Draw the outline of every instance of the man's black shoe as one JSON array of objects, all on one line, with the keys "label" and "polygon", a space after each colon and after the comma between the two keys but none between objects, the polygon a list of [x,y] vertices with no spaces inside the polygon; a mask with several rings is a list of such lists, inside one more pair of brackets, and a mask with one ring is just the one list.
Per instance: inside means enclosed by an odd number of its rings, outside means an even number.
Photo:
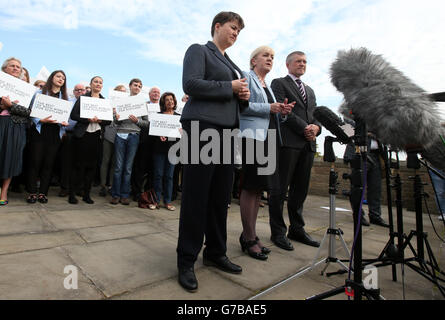
[{"label": "man's black shoe", "polygon": [[304,244],[315,247],[319,247],[320,245],[320,243],[319,242],[312,239],[309,234],[306,233],[304,229],[300,229],[302,230],[292,233],[288,233],[287,237],[292,240],[303,243]]},{"label": "man's black shoe", "polygon": [[91,196],[87,195],[83,197],[82,200],[88,204],[94,204],[94,201],[89,197]]},{"label": "man's black shoe", "polygon": [[75,196],[71,194],[69,197],[68,202],[71,204],[77,204],[78,202],[77,198]]},{"label": "man's black shoe", "polygon": [[365,217],[365,215],[362,215],[361,220],[361,225],[364,226],[370,226],[370,224]]},{"label": "man's black shoe", "polygon": [[203,264],[206,266],[213,266],[225,272],[236,274],[240,274],[242,272],[242,268],[239,266],[233,263],[229,260],[227,256],[220,256],[222,257],[215,258],[211,258],[203,257]]},{"label": "man's black shoe", "polygon": [[389,226],[380,216],[372,217],[374,216],[370,217],[370,223],[378,225],[384,227],[388,228]]},{"label": "man's black shoe", "polygon": [[280,236],[272,237],[270,238],[273,243],[278,247],[285,250],[290,251],[294,250],[294,248],[292,244],[287,237],[283,235],[284,236]]},{"label": "man's black shoe", "polygon": [[186,290],[190,292],[196,292],[198,288],[198,284],[194,271],[193,267],[189,267],[191,268],[178,268],[178,281],[181,286]]}]

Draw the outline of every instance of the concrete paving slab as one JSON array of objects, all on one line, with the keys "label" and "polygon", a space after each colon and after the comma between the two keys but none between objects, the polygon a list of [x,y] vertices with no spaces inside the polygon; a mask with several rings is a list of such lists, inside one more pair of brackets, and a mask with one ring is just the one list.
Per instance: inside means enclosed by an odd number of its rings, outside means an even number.
[{"label": "concrete paving slab", "polygon": [[257,292],[265,288],[272,283],[275,283],[292,274],[306,265],[306,261],[301,260],[299,261],[286,254],[281,254],[274,251],[274,253],[270,255],[268,260],[264,261],[260,261],[252,258],[244,254],[244,255],[237,257],[230,257],[232,262],[243,267],[243,273],[239,275],[234,275],[223,272],[213,267],[208,268],[226,278],[252,291]]},{"label": "concrete paving slab", "polygon": [[131,238],[143,235],[151,234],[155,233],[164,232],[159,226],[149,222],[143,223],[136,223],[132,224],[116,225],[101,227],[95,227],[82,229],[78,230],[79,233],[85,241],[90,243],[95,242],[117,239]]},{"label": "concrete paving slab", "polygon": [[123,209],[117,210],[90,209],[86,210],[53,211],[53,212],[44,213],[45,218],[53,224],[58,230],[66,230],[79,229],[93,227],[106,226],[120,224],[128,224],[148,221],[150,219],[142,213],[132,211],[127,208]]},{"label": "concrete paving slab", "polygon": [[5,235],[36,232],[37,233],[56,231],[56,229],[46,220],[41,215],[36,212],[31,211],[25,212],[10,212],[6,213],[0,211],[0,235]]},{"label": "concrete paving slab", "polygon": [[251,295],[251,291],[225,278],[205,267],[195,269],[195,273],[197,278],[199,287],[198,291],[192,294],[179,287],[177,280],[177,276],[151,285],[136,289],[136,290],[115,298],[113,299],[126,300],[155,300],[159,299],[164,300],[238,300],[245,299]]},{"label": "concrete paving slab", "polygon": [[58,232],[54,232],[33,234],[25,234],[4,236],[0,236],[0,255],[4,254],[35,250],[51,248],[72,244],[83,244],[84,242],[80,236],[74,232],[70,231],[62,231]]},{"label": "concrete paving slab", "polygon": [[64,270],[67,265],[73,265],[73,262],[67,257],[62,249],[58,248],[53,249],[38,250],[30,252],[4,255],[0,255],[0,299],[40,299],[44,300],[49,299],[53,300],[64,299],[99,299],[104,298],[100,293],[84,275],[79,270],[78,275],[78,290],[67,290],[64,286],[64,279],[69,275],[64,273]]},{"label": "concrete paving slab", "polygon": [[70,257],[75,261],[102,292],[108,297],[123,293],[132,289],[158,281],[172,277],[176,274],[176,255],[174,254],[176,246],[176,242],[172,239],[170,241],[162,234],[154,234],[146,236],[132,239],[113,240],[79,246],[69,246],[65,247]]}]

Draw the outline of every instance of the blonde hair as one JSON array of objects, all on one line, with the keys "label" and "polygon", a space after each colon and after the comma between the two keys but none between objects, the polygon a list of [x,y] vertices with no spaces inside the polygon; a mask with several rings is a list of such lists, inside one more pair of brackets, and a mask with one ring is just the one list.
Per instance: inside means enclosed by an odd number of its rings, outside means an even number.
[{"label": "blonde hair", "polygon": [[253,65],[252,60],[258,56],[260,54],[264,52],[269,52],[274,55],[275,55],[275,53],[273,49],[271,47],[267,46],[264,45],[259,47],[252,52],[250,58],[250,69],[253,70],[255,66]]},{"label": "blonde hair", "polygon": [[118,85],[112,90],[117,91],[125,92],[127,91],[125,86],[121,84],[122,85]]}]

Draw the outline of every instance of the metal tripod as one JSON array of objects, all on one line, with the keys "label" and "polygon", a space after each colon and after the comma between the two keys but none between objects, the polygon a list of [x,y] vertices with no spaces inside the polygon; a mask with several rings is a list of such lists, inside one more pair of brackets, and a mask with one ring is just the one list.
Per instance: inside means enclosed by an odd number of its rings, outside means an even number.
[{"label": "metal tripod", "polygon": [[[336,257],[336,236],[338,236],[345,252],[347,257],[350,257],[350,253],[342,235],[343,231],[339,228],[336,227],[336,215],[335,196],[338,192],[338,174],[335,170],[335,166],[333,162],[331,165],[329,181],[330,204],[329,209],[329,227],[326,231],[316,255],[311,265],[310,269],[312,269],[317,265],[323,262],[327,263],[321,272],[322,276],[329,266],[330,263],[338,263],[347,273],[349,269],[341,260]],[[317,262],[321,251],[327,239],[329,240],[328,249],[328,256],[324,259]]]}]

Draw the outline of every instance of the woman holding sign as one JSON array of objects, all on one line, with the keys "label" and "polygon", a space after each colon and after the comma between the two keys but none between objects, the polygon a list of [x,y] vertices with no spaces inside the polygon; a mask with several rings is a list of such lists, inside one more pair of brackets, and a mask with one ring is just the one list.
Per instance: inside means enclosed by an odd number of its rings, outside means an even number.
[{"label": "woman holding sign", "polygon": [[[176,209],[171,203],[172,199],[173,183],[173,177],[175,165],[170,163],[168,157],[168,153],[171,146],[175,143],[176,139],[169,139],[166,137],[156,137],[153,142],[154,183],[154,187],[158,201],[160,201],[162,194],[163,196],[165,206],[168,210],[173,211]],[[170,92],[165,92],[160,99],[160,108],[162,114],[174,115],[179,116],[175,111],[177,106],[177,101],[175,95]],[[156,209],[158,205],[149,204],[149,209]]]},{"label": "woman holding sign", "polygon": [[[51,119],[52,115],[42,119],[31,117],[32,123],[29,134],[29,155],[30,157],[28,165],[27,188],[30,193],[27,200],[28,203],[34,203],[38,201],[41,203],[47,203],[49,198],[47,198],[53,166],[62,137],[65,132],[65,128],[68,124],[67,122],[57,123],[57,121]],[[35,94],[31,103],[31,109],[37,94],[42,94],[68,101],[68,96],[66,86],[66,74],[61,70],[57,70],[51,73],[44,87]],[[37,182],[40,177],[40,188],[37,187]]]},{"label": "woman holding sign", "polygon": [[[110,121],[102,121],[95,116],[94,118],[80,118],[80,111],[82,96],[75,103],[71,112],[70,118],[77,122],[73,130],[74,137],[73,141],[75,158],[75,166],[70,180],[69,195],[69,203],[76,204],[79,202],[75,196],[75,187],[83,185],[83,201],[89,204],[95,203],[90,196],[91,186],[95,175],[97,160],[99,156],[99,151],[101,147],[101,133],[104,127],[112,122]],[[91,91],[86,93],[84,96],[93,98],[104,99],[101,93],[103,86],[103,78],[96,76],[91,79],[90,83]]]},{"label": "woman holding sign", "polygon": [[[29,117],[30,111],[26,108],[10,100],[8,96],[2,96],[0,99],[0,180],[3,180],[1,187],[0,205],[8,205],[7,192],[13,176],[18,176],[22,171],[22,158],[23,152],[26,142],[26,126]],[[8,58],[3,64],[1,70],[6,73],[14,77],[19,78],[22,71],[22,66],[20,60],[13,58]]]},{"label": "woman holding sign", "polygon": [[238,274],[242,272],[242,267],[232,263],[226,255],[227,247],[226,243],[227,237],[227,212],[233,180],[233,164],[224,164],[222,151],[218,160],[206,164],[204,159],[197,159],[207,143],[198,139],[204,130],[216,133],[217,140],[223,151],[223,130],[239,128],[239,110],[247,107],[250,94],[246,81],[241,75],[241,71],[228,57],[226,50],[233,45],[244,26],[243,20],[238,14],[231,12],[220,12],[213,20],[211,28],[212,41],[204,45],[194,44],[190,46],[185,54],[183,66],[183,90],[190,97],[183,110],[181,120],[183,131],[188,138],[187,148],[190,158],[183,165],[183,186],[177,252],[178,280],[181,286],[191,292],[196,291],[198,286],[194,271],[194,264],[203,245],[204,235],[206,240],[203,255],[204,265],[216,267],[225,272]]}]

